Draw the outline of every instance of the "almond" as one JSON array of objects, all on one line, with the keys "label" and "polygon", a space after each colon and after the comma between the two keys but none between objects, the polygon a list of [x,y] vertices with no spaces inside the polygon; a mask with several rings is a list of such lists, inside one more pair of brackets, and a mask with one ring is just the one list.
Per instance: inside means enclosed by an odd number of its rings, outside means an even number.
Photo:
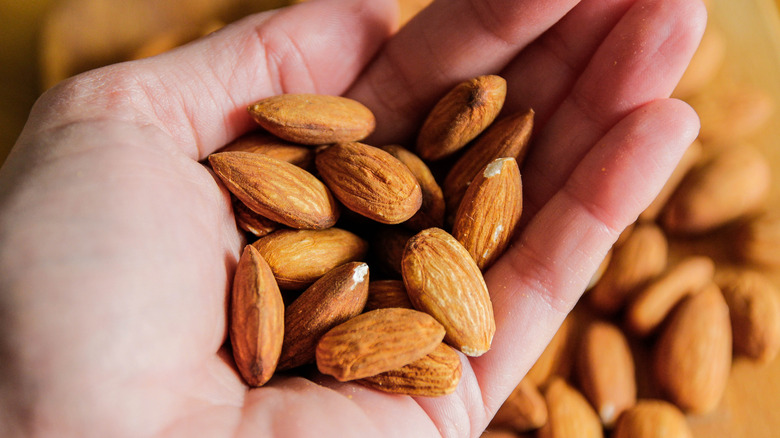
[{"label": "almond", "polygon": [[707,93],[699,93],[686,100],[696,111],[699,116],[701,126],[699,136],[705,144],[712,143],[731,143],[740,141],[757,131],[769,121],[774,111],[775,103],[772,96],[764,89],[745,83],[726,83],[725,85],[709,89]]},{"label": "almond", "polygon": [[368,293],[369,275],[368,264],[357,262],[351,262],[334,268],[303,292],[285,311],[284,341],[278,367],[280,369],[287,369],[313,362],[315,358],[316,345],[322,335],[335,326],[361,313],[366,303]]},{"label": "almond", "polygon": [[486,284],[480,270],[466,249],[450,234],[438,228],[431,228],[418,233],[407,242],[402,261],[403,278],[409,297],[415,308],[430,314],[445,327],[447,333],[445,341],[468,356],[480,356],[489,349],[495,332],[495,324],[492,305]]},{"label": "almond", "polygon": [[315,154],[314,150],[310,147],[300,145],[285,141],[279,138],[262,131],[254,131],[246,134],[236,139],[232,142],[220,149],[219,152],[241,151],[246,152],[260,153],[274,158],[294,164],[309,171],[313,168],[313,162]]},{"label": "almond", "polygon": [[733,337],[733,345],[735,353],[763,363],[767,363],[773,360],[780,349],[780,290],[763,274],[757,271],[741,269],[718,272],[717,283],[721,289],[728,305]]},{"label": "almond", "polygon": [[612,314],[622,309],[627,300],[641,287],[653,278],[663,272],[667,264],[668,252],[668,243],[661,229],[651,223],[641,223],[634,226],[632,230],[621,244],[615,247],[610,262],[600,280],[587,294],[588,302],[597,310],[605,314]]},{"label": "almond", "polygon": [[379,280],[369,283],[368,300],[365,307],[366,311],[382,308],[391,308],[395,307],[402,308],[413,308],[404,284],[402,280]]},{"label": "almond", "polygon": [[735,254],[739,260],[745,263],[766,268],[773,268],[780,267],[780,252],[776,249],[780,247],[780,211],[771,211],[756,216],[744,221],[738,225],[733,242]]},{"label": "almond", "polygon": [[452,154],[464,146],[478,135],[493,122],[503,106],[506,94],[506,81],[501,77],[494,75],[484,75],[459,83],[437,102],[427,117],[418,134],[416,153],[425,160],[437,160]]},{"label": "almond", "polygon": [[611,428],[621,413],[635,404],[637,392],[634,362],[628,341],[619,328],[609,322],[596,320],[590,323],[584,333],[578,349],[576,367],[581,390],[596,410],[604,427]]},{"label": "almond", "polygon": [[408,241],[415,233],[404,227],[390,226],[392,227],[380,227],[377,231],[371,238],[372,260],[377,267],[388,276],[393,277],[401,278],[402,274],[401,265],[404,250]]},{"label": "almond", "polygon": [[544,388],[555,377],[568,377],[573,365],[570,354],[573,323],[573,318],[570,313],[562,323],[538,359],[527,373],[527,378],[536,384],[537,387]]},{"label": "almond", "polygon": [[666,397],[684,411],[699,414],[711,412],[720,402],[730,374],[732,354],[732,338],[728,307],[718,287],[713,283],[704,290],[683,300],[670,317],[668,324],[664,327],[654,348],[653,369],[656,382]]},{"label": "almond", "polygon": [[230,311],[230,336],[234,359],[241,375],[250,386],[261,386],[269,380],[276,369],[282,346],[284,330],[284,307],[281,294],[268,265],[254,248],[248,245],[244,248],[236,269],[232,289]]},{"label": "almond", "polygon": [[469,252],[481,270],[485,270],[503,254],[513,235],[522,213],[522,188],[520,171],[514,158],[498,158],[487,165],[474,179],[465,194],[456,214],[452,234]]},{"label": "almond", "polygon": [[655,221],[678,186],[691,169],[700,161],[703,154],[703,146],[700,140],[695,140],[688,148],[663,187],[652,203],[640,214],[639,219],[643,221]]},{"label": "almond", "polygon": [[612,438],[694,438],[683,413],[674,405],[661,400],[648,399],[639,401],[635,406],[623,413],[619,419],[612,434]]},{"label": "almond", "polygon": [[265,155],[246,152],[222,152],[209,155],[209,161],[214,171],[229,191],[253,211],[271,220],[293,228],[322,229],[331,227],[335,224],[339,216],[338,206],[325,185],[310,173],[292,164]]},{"label": "almond", "polygon": [[432,227],[444,227],[445,202],[443,192],[427,165],[414,153],[398,145],[388,145],[380,148],[389,153],[407,166],[417,180],[420,186],[422,195],[422,203],[420,208],[417,213],[406,221],[405,225],[414,230],[420,230]]},{"label": "almond", "polygon": [[333,145],[319,152],[314,160],[320,176],[339,200],[349,209],[359,214],[381,223],[392,224],[403,222],[412,217],[420,209],[422,202],[421,188],[414,175],[407,166],[390,154],[378,148],[357,142]]},{"label": "almond", "polygon": [[545,399],[535,384],[530,379],[526,378],[519,383],[498,410],[491,422],[489,427],[500,428],[508,428],[520,433],[528,432],[542,427],[547,421],[547,407]]},{"label": "almond", "polygon": [[532,109],[510,115],[495,122],[467,148],[463,155],[459,158],[446,174],[442,187],[447,205],[447,214],[454,215],[466,190],[473,179],[491,162],[498,158],[514,158],[520,167],[528,150],[533,126],[534,113]]},{"label": "almond", "polygon": [[233,196],[231,196],[234,215],[236,220],[236,225],[242,230],[252,234],[257,237],[262,237],[278,229],[280,225],[254,212],[247,207],[243,203]]},{"label": "almond", "polygon": [[661,216],[661,220],[665,230],[675,234],[699,234],[711,231],[737,219],[755,212],[764,205],[771,186],[771,168],[765,156],[755,147],[744,146],[725,149],[699,167],[691,171],[681,183],[669,200]]},{"label": "almond", "polygon": [[292,142],[311,145],[319,145],[341,142],[360,141],[374,131],[376,122],[374,115],[367,107],[356,101],[345,97],[309,94],[284,94],[266,98],[249,106],[248,110],[253,119],[261,126],[278,137]]},{"label": "almond", "polygon": [[365,256],[368,249],[368,242],[351,232],[336,227],[323,230],[280,230],[256,240],[252,245],[261,253],[270,266],[279,285],[283,289],[300,290],[309,286],[332,269],[345,263],[362,260]]},{"label": "almond", "polygon": [[461,378],[462,370],[460,357],[455,350],[445,344],[441,343],[430,353],[400,368],[360,379],[359,382],[367,386],[385,392],[415,396],[433,397],[446,395],[454,392]]},{"label": "almond", "polygon": [[638,336],[647,336],[656,329],[681,299],[690,294],[698,292],[710,284],[713,280],[715,265],[712,259],[706,256],[689,256],[678,262],[652,281],[633,298],[626,311],[625,321],[627,329],[632,333]]},{"label": "almond", "polygon": [[539,431],[537,437],[542,438],[566,438],[570,437],[585,438],[603,437],[602,425],[596,413],[582,394],[560,378],[555,378],[544,392],[548,413],[548,421]]},{"label": "almond", "polygon": [[431,315],[411,309],[387,308],[366,312],[332,328],[320,338],[316,348],[316,363],[320,372],[334,377],[340,381],[348,381],[372,376],[399,368],[409,364],[432,352],[440,344],[445,334],[444,328]]}]

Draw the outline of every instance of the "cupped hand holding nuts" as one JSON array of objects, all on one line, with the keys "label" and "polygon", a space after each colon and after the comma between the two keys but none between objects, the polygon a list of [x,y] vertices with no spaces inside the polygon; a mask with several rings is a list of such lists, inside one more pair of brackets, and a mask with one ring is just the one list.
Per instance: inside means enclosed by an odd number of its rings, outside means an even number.
[{"label": "cupped hand holding nuts", "polygon": [[[697,130],[696,118],[687,106],[668,98],[700,38],[705,12],[693,2],[519,2],[504,0],[435,2],[401,29],[394,29],[394,0],[320,0],[248,17],[189,45],[157,57],[106,67],[65,81],[42,96],[0,175],[0,312],[5,328],[0,336],[2,436],[214,436],[479,435],[546,346],[620,232],[654,199]],[[281,150],[265,146],[217,151],[250,131],[280,137],[279,124],[292,135]],[[318,118],[290,127],[305,116],[262,119],[277,101],[309,102]],[[552,408],[550,421],[565,421]]]}]

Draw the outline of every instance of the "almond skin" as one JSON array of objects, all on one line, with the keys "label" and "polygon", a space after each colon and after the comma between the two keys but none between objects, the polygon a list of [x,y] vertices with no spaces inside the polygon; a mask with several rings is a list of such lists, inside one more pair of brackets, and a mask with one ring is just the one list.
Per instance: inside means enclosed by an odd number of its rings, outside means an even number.
[{"label": "almond skin", "polygon": [[468,250],[480,269],[484,271],[500,257],[510,242],[522,213],[522,186],[519,168],[514,158],[499,158],[488,164],[474,179],[465,194],[455,217],[452,234]]},{"label": "almond skin", "polygon": [[492,420],[489,427],[500,428],[508,428],[519,433],[525,433],[542,427],[547,421],[548,414],[546,402],[543,396],[535,384],[529,379],[525,377],[516,387],[499,409]]},{"label": "almond skin", "polygon": [[722,291],[729,308],[729,312],[732,328],[734,353],[763,363],[769,363],[776,357],[780,348],[780,290],[763,274],[757,271],[741,269],[719,272],[716,281]]},{"label": "almond skin", "polygon": [[315,165],[321,177],[339,200],[349,209],[368,218],[384,224],[396,224],[409,220],[422,206],[422,193],[419,183],[407,166],[390,154],[378,148],[361,143],[353,142],[336,144],[320,151],[315,158]]},{"label": "almond skin", "polygon": [[313,175],[297,166],[265,155],[247,152],[222,152],[209,155],[209,161],[214,171],[229,191],[253,211],[273,221],[298,229],[323,229],[331,227],[335,224],[339,216],[338,206],[327,187]]},{"label": "almond skin", "polygon": [[361,384],[386,392],[413,396],[436,397],[453,393],[457,387],[461,377],[462,369],[460,357],[454,349],[445,344],[441,343],[431,352],[421,358],[395,370],[391,370],[358,380]]},{"label": "almond skin", "polygon": [[322,335],[332,328],[360,314],[364,308],[368,295],[369,273],[368,265],[360,262],[351,262],[340,266],[330,271],[307,289],[285,309],[284,343],[278,365],[278,369],[287,369],[313,362],[315,358],[316,345]]},{"label": "almond skin", "polygon": [[732,355],[732,338],[728,307],[718,287],[713,283],[704,290],[683,300],[678,306],[661,332],[653,351],[653,370],[656,382],[662,391],[669,400],[686,412],[701,414],[710,412],[716,408],[722,397],[730,374]]},{"label": "almond skin", "polygon": [[345,97],[309,94],[284,94],[266,98],[249,106],[248,110],[253,119],[261,126],[278,137],[292,142],[310,145],[318,145],[362,140],[374,131],[376,122],[374,115],[367,107],[356,101]]},{"label": "almond skin", "polygon": [[263,154],[274,158],[294,164],[308,171],[312,171],[315,153],[311,147],[304,146],[286,141],[265,132],[257,131],[243,135],[219,150],[219,152],[224,152],[239,151],[257,153]]},{"label": "almond skin", "polygon": [[637,392],[634,361],[627,339],[618,327],[605,321],[596,320],[588,325],[580,343],[578,350],[576,368],[581,390],[596,410],[604,427],[611,428],[621,413],[635,404]]},{"label": "almond skin", "polygon": [[466,149],[464,153],[449,170],[443,183],[442,188],[447,205],[446,209],[449,215],[454,215],[466,190],[474,178],[491,162],[498,158],[515,158],[520,168],[528,149],[533,127],[534,114],[533,110],[516,113],[496,121]]},{"label": "almond skin", "polygon": [[413,308],[411,301],[410,301],[405,287],[402,280],[382,280],[372,281],[369,285],[369,291],[368,300],[366,304],[365,311],[373,310],[381,308],[391,308],[395,307],[402,308]]},{"label": "almond skin", "polygon": [[316,348],[316,360],[319,371],[332,376],[341,381],[349,381],[368,377],[403,367],[427,355],[440,345],[445,333],[444,329],[431,315],[411,309],[387,308],[366,312],[332,328],[320,338]]},{"label": "almond skin", "polygon": [[459,83],[437,102],[429,114],[421,128],[418,135],[416,152],[422,159],[434,161],[450,155],[459,150],[478,135],[493,122],[503,106],[506,94],[506,81],[501,77],[494,75],[484,75]]},{"label": "almond skin", "polygon": [[661,275],[652,281],[634,297],[626,311],[625,318],[626,328],[632,333],[638,336],[647,336],[657,328],[678,302],[686,296],[700,291],[712,282],[715,270],[715,265],[711,258],[704,256],[689,256],[668,269]]},{"label": "almond skin", "polygon": [[417,213],[406,221],[404,225],[416,231],[432,227],[443,227],[444,223],[445,207],[445,202],[442,190],[427,165],[414,153],[398,145],[388,145],[380,148],[389,153],[407,166],[418,181],[422,194],[422,203],[420,208]]},{"label": "almond skin", "polygon": [[693,435],[683,413],[673,404],[660,400],[641,400],[633,407],[625,412],[618,421],[612,434],[612,438],[692,438]]},{"label": "almond skin", "polygon": [[254,212],[247,207],[243,203],[233,196],[231,196],[232,200],[233,211],[236,221],[236,225],[242,230],[252,234],[257,237],[262,237],[280,228],[279,224],[268,219]]},{"label": "almond skin", "polygon": [[284,330],[284,307],[282,296],[269,267],[258,252],[248,244],[244,249],[237,265],[232,288],[230,311],[230,337],[234,359],[241,375],[248,384],[254,387],[261,386],[269,380],[276,369],[282,346]]},{"label": "almond skin", "polygon": [[780,253],[777,249],[780,245],[780,211],[770,211],[746,220],[737,226],[733,242],[735,255],[743,263],[765,268],[780,268]]},{"label": "almond skin", "polygon": [[584,438],[596,438],[603,437],[602,425],[596,413],[582,394],[560,378],[556,378],[548,386],[544,393],[548,411],[548,421],[539,431],[537,437],[542,438],[567,438],[571,437]]},{"label": "almond skin", "polygon": [[332,269],[345,263],[362,260],[365,256],[368,249],[367,242],[353,233],[336,227],[323,230],[280,230],[256,240],[252,245],[261,253],[270,266],[279,285],[282,289],[299,290],[306,288]]},{"label": "almond skin", "polygon": [[419,232],[407,242],[402,261],[403,279],[410,299],[415,308],[431,315],[444,326],[447,332],[445,342],[469,356],[480,356],[489,349],[496,329],[492,305],[485,281],[480,270],[463,245],[448,233],[438,228],[432,228]]}]

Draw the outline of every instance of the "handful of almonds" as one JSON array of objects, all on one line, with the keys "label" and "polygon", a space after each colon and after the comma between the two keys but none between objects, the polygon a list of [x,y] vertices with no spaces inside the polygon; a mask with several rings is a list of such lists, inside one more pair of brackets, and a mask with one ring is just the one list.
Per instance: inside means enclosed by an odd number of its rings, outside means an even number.
[{"label": "handful of almonds", "polygon": [[[458,84],[436,104],[421,129],[415,152],[397,145],[372,146],[362,142],[375,128],[373,113],[358,102],[344,97],[302,94],[275,95],[248,106],[253,119],[268,132],[246,135],[208,157],[210,166],[234,198],[237,226],[257,239],[245,248],[235,272],[230,309],[230,338],[237,367],[250,386],[263,386],[276,372],[316,364],[319,371],[342,381],[355,381],[386,392],[437,397],[455,391],[461,375],[460,353],[476,357],[489,350],[496,327],[490,298],[482,273],[508,246],[522,213],[522,188],[518,162],[525,154],[532,130],[533,111],[513,114],[494,123],[503,105],[507,84],[501,76],[485,75]],[[432,161],[461,154],[449,174],[434,175],[429,165]],[[437,181],[447,181],[443,190]]]}]

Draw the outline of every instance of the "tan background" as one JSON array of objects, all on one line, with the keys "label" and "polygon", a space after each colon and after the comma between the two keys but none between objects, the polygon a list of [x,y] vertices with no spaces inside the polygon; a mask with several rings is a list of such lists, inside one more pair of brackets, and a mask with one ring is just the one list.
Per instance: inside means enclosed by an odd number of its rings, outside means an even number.
[{"label": "tan background", "polygon": [[[126,0],[122,2],[107,0],[0,0],[0,145],[0,164],[4,159],[22,128],[30,108],[44,86],[67,72],[118,60],[128,56],[153,34],[174,30],[181,33],[193,32],[215,17],[222,21],[227,21],[267,5],[278,6],[286,0],[223,0],[219,2],[200,0]],[[744,81],[763,88],[775,98],[776,105],[780,108],[780,21],[774,0],[711,0],[711,22],[722,28],[727,37],[727,60],[712,88],[725,81]],[[718,410],[710,415],[690,418],[697,437],[780,437],[780,359],[768,365],[757,365],[737,360],[728,390]],[[749,140],[770,156],[776,175],[780,174],[780,111],[776,111],[771,121]],[[772,199],[775,204],[780,203],[780,184],[776,179]],[[413,5],[406,13],[427,0],[404,0]],[[103,16],[123,16],[123,21],[111,21]],[[41,59],[46,59],[47,68],[43,70]]]}]

